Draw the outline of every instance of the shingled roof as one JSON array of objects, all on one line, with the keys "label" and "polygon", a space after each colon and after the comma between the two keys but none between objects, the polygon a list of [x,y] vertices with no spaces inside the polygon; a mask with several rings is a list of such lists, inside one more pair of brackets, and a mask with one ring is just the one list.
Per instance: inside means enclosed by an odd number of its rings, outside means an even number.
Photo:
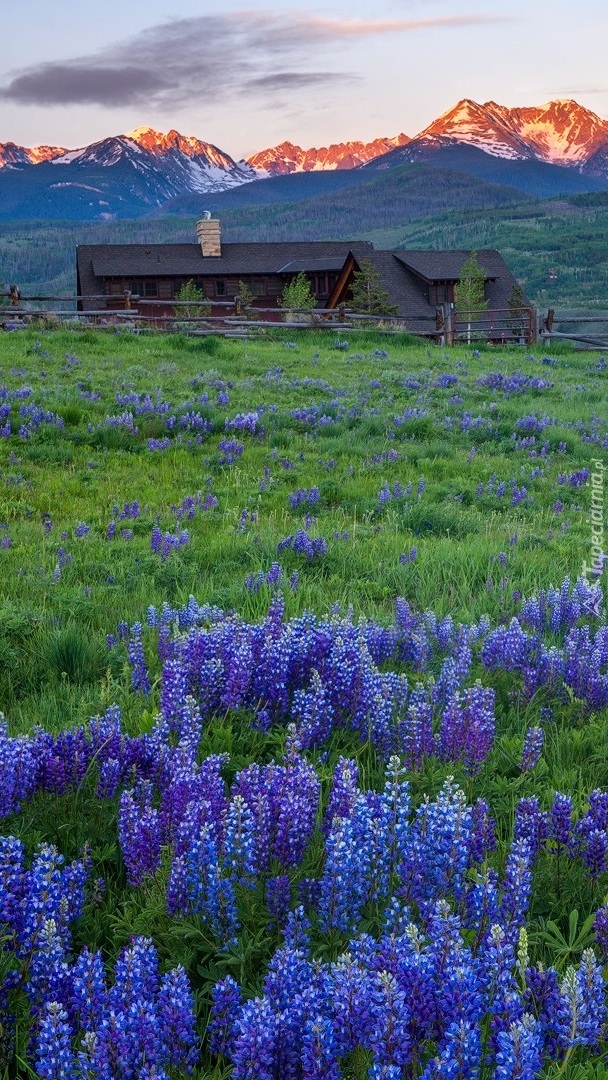
[{"label": "shingled roof", "polygon": [[268,274],[296,272],[308,262],[322,260],[324,265],[312,269],[341,270],[350,249],[364,257],[373,250],[373,245],[365,241],[321,241],[311,242],[222,243],[220,256],[203,256],[199,243],[127,245],[81,245],[77,247],[77,266],[81,294],[94,294],[98,287],[97,278],[193,277]]},{"label": "shingled roof", "polygon": [[[402,252],[397,250],[394,255],[406,266],[428,283],[441,280],[455,282],[459,280],[463,264],[471,257],[471,251],[459,250],[408,250]],[[477,250],[477,263],[484,270],[487,282],[502,275],[507,267],[498,252],[492,249]]]},{"label": "shingled roof", "polygon": [[[300,271],[342,271],[352,258],[358,266],[365,259],[370,260],[381,274],[383,286],[400,316],[428,317],[435,314],[435,306],[429,295],[429,284],[433,282],[457,282],[463,265],[471,255],[470,251],[375,250],[369,241],[311,241],[307,242],[222,243],[220,256],[203,256],[199,244],[82,245],[77,248],[78,293],[83,296],[92,296],[103,290],[104,279],[186,278],[294,274]],[[506,308],[516,280],[497,251],[483,248],[477,252],[477,259],[486,276],[486,296],[490,308]]]},{"label": "shingled roof", "polygon": [[388,294],[390,304],[395,306],[397,315],[417,315],[424,316],[435,315],[435,306],[431,307],[428,302],[425,287],[422,282],[409,272],[400,259],[396,257],[397,253],[390,251],[374,251],[361,257],[358,253],[352,252],[359,267],[363,259],[370,261],[382,276],[382,285]]}]

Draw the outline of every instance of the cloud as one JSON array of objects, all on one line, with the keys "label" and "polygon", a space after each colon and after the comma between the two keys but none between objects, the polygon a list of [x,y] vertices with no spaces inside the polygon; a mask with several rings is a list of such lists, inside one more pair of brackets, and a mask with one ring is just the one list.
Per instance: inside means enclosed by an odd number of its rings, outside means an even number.
[{"label": "cloud", "polygon": [[304,28],[312,35],[316,34],[320,37],[352,37],[440,28],[459,28],[507,21],[502,16],[484,15],[455,15],[453,16],[441,16],[416,19],[370,20],[353,19],[349,20],[318,17],[307,17],[304,22]]},{"label": "cloud", "polygon": [[137,102],[142,94],[164,92],[167,87],[166,81],[159,75],[144,68],[131,66],[117,67],[100,66],[90,67],[74,63],[69,65],[45,64],[37,69],[16,77],[8,87],[0,92],[0,96],[25,104],[94,104],[102,100],[105,105],[113,106]]},{"label": "cloud", "polygon": [[312,87],[316,85],[325,85],[330,80],[342,81],[349,79],[354,80],[361,76],[324,72],[277,72],[277,73],[260,77],[250,80],[247,85],[253,89],[275,91],[298,89]]},{"label": "cloud", "polygon": [[352,79],[353,75],[335,69],[306,71],[312,45],[317,51],[314,56],[317,66],[324,46],[344,45],[355,39],[413,31],[463,27],[505,20],[485,15],[467,15],[414,19],[370,20],[315,17],[302,13],[290,14],[266,11],[242,12],[176,19],[148,28],[124,41],[89,55],[59,62],[50,62],[17,72],[0,91],[0,99],[26,105],[43,106],[93,104],[114,108],[124,105],[148,105],[168,111],[187,104],[205,105],[237,98],[241,94],[253,94],[275,105],[272,94],[277,91],[328,85]]}]

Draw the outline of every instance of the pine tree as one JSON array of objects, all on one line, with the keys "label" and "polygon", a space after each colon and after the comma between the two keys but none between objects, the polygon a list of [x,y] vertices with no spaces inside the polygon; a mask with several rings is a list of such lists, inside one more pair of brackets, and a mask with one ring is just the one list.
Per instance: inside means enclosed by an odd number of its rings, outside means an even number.
[{"label": "pine tree", "polygon": [[477,260],[477,253],[473,251],[470,257],[463,265],[460,272],[460,277],[454,288],[455,306],[457,314],[467,320],[467,342],[471,342],[471,324],[475,313],[486,310],[489,302],[485,299],[485,273]]},{"label": "pine tree", "polygon": [[517,282],[512,287],[508,302],[509,313],[508,320],[513,335],[521,338],[523,343],[528,316],[522,309],[529,310],[529,305],[521,287]]},{"label": "pine tree", "polygon": [[348,307],[356,312],[379,315],[396,315],[397,307],[390,302],[390,296],[382,284],[382,276],[370,259],[363,259],[360,265],[360,271],[354,271],[348,303]]}]

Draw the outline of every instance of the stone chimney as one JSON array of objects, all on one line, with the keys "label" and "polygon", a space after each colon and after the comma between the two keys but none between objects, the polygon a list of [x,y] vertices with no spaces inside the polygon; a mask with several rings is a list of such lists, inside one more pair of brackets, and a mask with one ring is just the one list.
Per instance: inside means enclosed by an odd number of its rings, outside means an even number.
[{"label": "stone chimney", "polygon": [[216,219],[211,219],[211,211],[204,211],[202,217],[197,223],[197,237],[201,247],[203,257],[221,257],[220,222]]}]

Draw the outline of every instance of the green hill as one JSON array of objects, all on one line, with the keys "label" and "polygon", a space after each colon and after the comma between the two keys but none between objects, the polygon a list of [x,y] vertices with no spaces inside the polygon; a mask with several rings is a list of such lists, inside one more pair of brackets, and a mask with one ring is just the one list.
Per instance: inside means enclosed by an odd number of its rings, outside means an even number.
[{"label": "green hill", "polygon": [[[228,196],[215,196],[211,209],[220,216],[224,241],[249,241],[324,239],[369,239],[379,248],[495,248],[500,251],[532,300],[541,307],[580,309],[608,308],[608,191],[539,201],[527,199],[511,189],[477,182],[462,174],[409,164],[374,177],[367,183],[283,205],[235,205]],[[24,292],[75,289],[75,246],[80,243],[188,242],[195,239],[195,218],[202,208],[201,203],[192,217],[169,216],[98,224],[69,222],[0,222],[0,281],[18,283]]]}]

